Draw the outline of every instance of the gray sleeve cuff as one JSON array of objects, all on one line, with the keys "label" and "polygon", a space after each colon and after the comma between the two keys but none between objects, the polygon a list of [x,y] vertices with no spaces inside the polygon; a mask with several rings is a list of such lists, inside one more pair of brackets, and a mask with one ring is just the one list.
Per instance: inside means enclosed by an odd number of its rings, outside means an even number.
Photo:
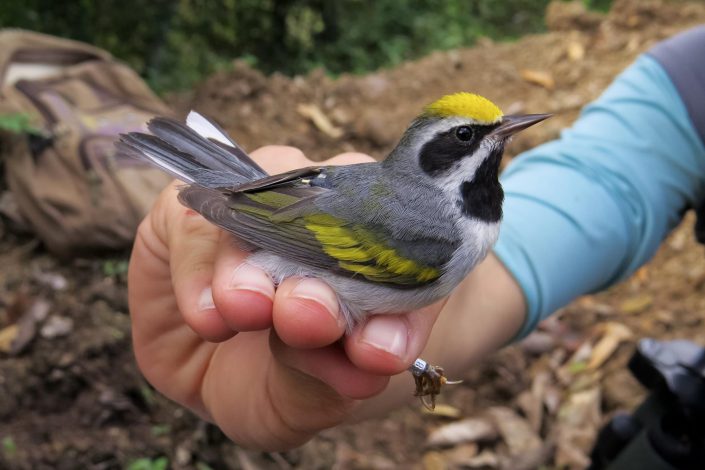
[{"label": "gray sleeve cuff", "polygon": [[686,31],[661,42],[654,46],[648,53],[660,63],[669,75],[680,95],[687,109],[693,124],[701,139],[705,144],[705,24]]}]

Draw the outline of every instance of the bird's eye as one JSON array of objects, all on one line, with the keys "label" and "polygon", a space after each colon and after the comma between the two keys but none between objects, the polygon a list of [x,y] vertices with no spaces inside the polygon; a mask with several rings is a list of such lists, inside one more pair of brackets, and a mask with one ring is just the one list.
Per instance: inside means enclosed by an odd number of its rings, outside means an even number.
[{"label": "bird's eye", "polygon": [[468,126],[460,126],[456,129],[455,133],[457,138],[461,141],[468,141],[472,139],[473,135],[473,130]]}]

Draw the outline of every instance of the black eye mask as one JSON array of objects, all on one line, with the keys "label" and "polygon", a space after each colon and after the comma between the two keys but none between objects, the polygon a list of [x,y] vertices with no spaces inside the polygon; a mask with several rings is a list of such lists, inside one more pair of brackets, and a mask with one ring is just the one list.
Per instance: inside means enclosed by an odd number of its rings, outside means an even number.
[{"label": "black eye mask", "polygon": [[496,125],[462,125],[438,134],[422,146],[419,157],[419,163],[422,170],[433,177],[443,173],[453,167],[456,162],[476,152],[483,138],[494,129]]}]

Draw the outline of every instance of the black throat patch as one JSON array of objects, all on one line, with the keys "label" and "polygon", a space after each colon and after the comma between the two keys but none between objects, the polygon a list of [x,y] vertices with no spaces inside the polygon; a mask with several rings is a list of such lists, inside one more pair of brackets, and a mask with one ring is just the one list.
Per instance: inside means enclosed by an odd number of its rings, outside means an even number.
[{"label": "black throat patch", "polygon": [[490,154],[478,168],[472,181],[466,181],[461,184],[460,189],[462,200],[458,202],[465,216],[479,219],[486,222],[499,222],[502,217],[502,205],[504,197],[504,193],[498,178],[500,163],[504,149],[504,144],[495,147]]}]

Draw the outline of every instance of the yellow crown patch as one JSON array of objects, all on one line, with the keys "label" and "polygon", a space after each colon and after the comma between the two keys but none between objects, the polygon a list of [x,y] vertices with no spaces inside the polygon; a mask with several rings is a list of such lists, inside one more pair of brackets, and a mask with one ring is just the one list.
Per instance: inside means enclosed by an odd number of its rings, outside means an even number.
[{"label": "yellow crown patch", "polygon": [[428,105],[424,110],[424,114],[428,116],[441,117],[448,117],[457,116],[472,119],[483,124],[489,124],[496,123],[502,118],[503,114],[499,107],[489,100],[479,95],[466,92],[460,92],[453,94],[447,95]]}]

